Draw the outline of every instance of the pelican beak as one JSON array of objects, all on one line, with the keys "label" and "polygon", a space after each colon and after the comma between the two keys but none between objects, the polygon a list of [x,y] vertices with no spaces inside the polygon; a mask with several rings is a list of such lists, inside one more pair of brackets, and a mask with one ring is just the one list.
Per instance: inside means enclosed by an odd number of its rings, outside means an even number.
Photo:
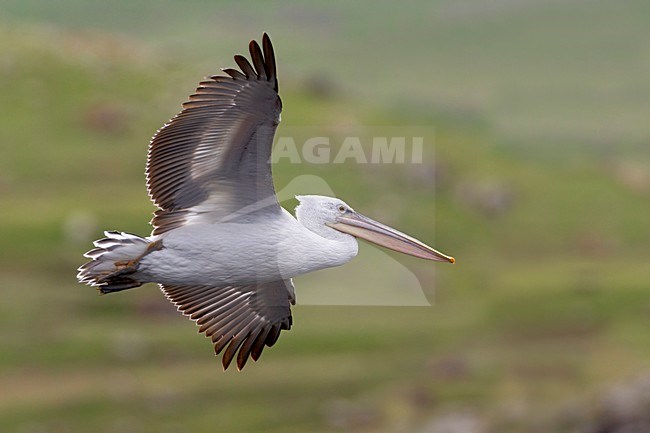
[{"label": "pelican beak", "polygon": [[414,238],[353,211],[348,211],[347,213],[338,217],[336,223],[327,225],[337,230],[398,252],[417,257],[434,261],[456,263],[453,257],[445,255]]}]

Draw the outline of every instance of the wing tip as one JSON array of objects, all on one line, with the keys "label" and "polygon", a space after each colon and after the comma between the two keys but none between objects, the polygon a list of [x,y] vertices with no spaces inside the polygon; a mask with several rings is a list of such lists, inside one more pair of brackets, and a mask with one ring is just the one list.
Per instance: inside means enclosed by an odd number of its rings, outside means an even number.
[{"label": "wing tip", "polygon": [[[234,56],[235,61],[242,70],[247,79],[255,78],[272,82],[275,91],[278,92],[277,69],[274,50],[269,34],[263,31],[261,46],[255,39],[250,40],[248,47],[252,62],[252,65],[245,56],[239,55]],[[252,77],[253,73],[257,76]],[[231,74],[224,70],[225,73]]]},{"label": "wing tip", "polygon": [[262,44],[265,64],[268,72],[268,79],[273,82],[274,88],[278,92],[277,67],[275,57],[274,49],[270,37],[267,32],[264,32],[262,38]]}]

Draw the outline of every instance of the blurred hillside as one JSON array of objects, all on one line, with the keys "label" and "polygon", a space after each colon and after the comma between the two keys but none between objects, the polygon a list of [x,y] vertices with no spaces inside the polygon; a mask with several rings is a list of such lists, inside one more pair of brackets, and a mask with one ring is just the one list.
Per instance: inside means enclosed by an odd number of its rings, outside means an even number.
[{"label": "blurred hillside", "polygon": [[[269,8],[263,2],[232,6],[209,2],[41,2],[4,0],[0,6],[0,144],[0,281],[4,296],[0,308],[0,430],[11,432],[250,431],[473,432],[601,431],[613,406],[626,415],[626,407],[647,397],[647,387],[635,387],[631,398],[609,398],[608,389],[620,381],[634,382],[650,368],[649,240],[650,156],[647,120],[650,110],[648,6],[643,2],[552,1],[416,2],[397,11],[385,2],[327,5],[286,3]],[[282,160],[274,169],[278,190],[300,175],[317,175],[358,210],[408,231],[458,258],[456,266],[438,266],[392,255],[418,277],[433,308],[296,307],[294,328],[243,373],[222,373],[208,343],[151,287],[99,299],[92,289],[75,284],[74,274],[83,253],[104,228],[147,234],[151,207],[145,191],[143,170],[148,139],[176,111],[201,77],[233,64],[231,58],[265,30],[271,34],[278,54],[284,111],[280,134],[290,135],[307,127],[334,136],[344,131],[392,131],[396,135],[423,128],[427,144],[424,164],[371,166],[294,164]],[[352,265],[296,279],[297,291],[355,290],[363,270]]]},{"label": "blurred hillside", "polygon": [[61,0],[44,3],[37,0],[3,0],[2,6],[4,21],[43,22],[68,29],[126,35],[146,42],[148,47],[177,66],[207,73],[221,66],[219,59],[229,59],[238,41],[268,30],[281,50],[284,87],[311,74],[328,79],[343,90],[389,106],[420,106],[463,118],[479,116],[512,141],[525,139],[535,144],[563,140],[607,146],[645,145],[650,134],[650,85],[647,79],[650,58],[648,18],[650,7],[644,0],[605,1],[599,0],[524,0],[460,0],[412,1],[397,8],[388,0],[322,4],[314,2],[207,2],[202,0],[152,2],[119,0],[111,2]]}]

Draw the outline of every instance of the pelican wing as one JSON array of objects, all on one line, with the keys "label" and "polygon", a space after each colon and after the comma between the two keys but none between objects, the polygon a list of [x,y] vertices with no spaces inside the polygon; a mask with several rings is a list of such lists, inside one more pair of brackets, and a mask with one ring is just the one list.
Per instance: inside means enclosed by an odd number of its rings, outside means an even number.
[{"label": "pelican wing", "polygon": [[152,200],[159,208],[152,221],[154,236],[183,225],[201,221],[215,222],[235,216],[248,215],[261,211],[280,211],[273,184],[270,159],[274,134],[280,119],[281,101],[279,97],[274,52],[268,35],[264,34],[261,49],[256,41],[251,41],[249,46],[252,64],[243,56],[235,56],[235,60],[241,70],[223,69],[227,76],[213,76],[200,83],[196,91],[183,106],[183,110],[157,132],[150,143],[146,170],[148,191]]},{"label": "pelican wing", "polygon": [[290,304],[295,303],[292,280],[279,281],[236,287],[232,286],[217,287],[213,286],[183,286],[161,285],[162,291],[178,308],[182,313],[188,316],[199,325],[199,332],[203,333],[213,341],[216,356],[225,349],[222,359],[222,367],[226,370],[237,353],[237,368],[241,371],[250,356],[257,362],[265,346],[271,347],[277,341],[281,330],[290,330],[292,323]]}]

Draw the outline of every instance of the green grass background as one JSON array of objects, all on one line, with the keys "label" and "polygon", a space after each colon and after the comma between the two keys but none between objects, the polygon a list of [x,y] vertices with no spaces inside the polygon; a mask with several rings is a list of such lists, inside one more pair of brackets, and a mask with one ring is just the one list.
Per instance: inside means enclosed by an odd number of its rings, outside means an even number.
[{"label": "green grass background", "polygon": [[[532,432],[575,403],[588,405],[611,384],[639,376],[650,368],[650,164],[650,8],[646,1],[415,1],[401,6],[389,1],[245,3],[148,1],[1,0],[0,11],[0,432],[327,432],[331,431],[420,432],[445,413],[473,414],[488,431]],[[267,30],[276,45],[284,110],[279,135],[314,129],[327,136],[348,128],[368,136],[380,130],[402,135],[421,127],[427,131],[423,165],[323,165],[278,163],[274,168],[278,189],[300,175],[316,175],[358,210],[409,231],[459,259],[454,267],[390,255],[417,276],[433,307],[296,306],[293,329],[245,371],[223,373],[207,341],[152,286],[104,298],[75,282],[75,271],[91,241],[108,228],[147,234],[150,211],[143,174],[148,140],[194,88],[200,78],[234,64],[230,57]],[[321,274],[296,278],[297,291],[366,290],[359,273],[375,272],[372,259]]]}]

